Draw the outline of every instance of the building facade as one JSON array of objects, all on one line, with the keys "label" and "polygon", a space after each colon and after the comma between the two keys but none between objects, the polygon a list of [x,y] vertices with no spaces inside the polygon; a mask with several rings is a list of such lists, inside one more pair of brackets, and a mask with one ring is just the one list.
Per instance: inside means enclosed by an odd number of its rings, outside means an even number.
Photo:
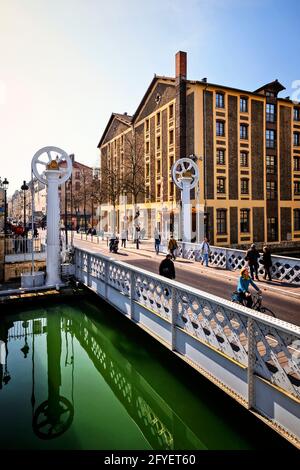
[{"label": "building facade", "polygon": [[[99,142],[101,170],[110,167],[122,179],[122,172],[128,159],[128,149],[125,144],[129,136],[142,142],[142,150],[138,156],[144,172],[139,177],[143,179],[144,191],[139,194],[137,200],[141,223],[148,236],[153,236],[154,227],[158,226],[167,238],[172,231],[179,239],[181,236],[181,216],[180,192],[174,185],[169,173],[174,161],[190,155],[198,165],[200,177],[198,187],[191,192],[192,229],[195,241],[201,240],[204,231],[213,244],[225,246],[232,245],[246,245],[253,242],[296,242],[300,240],[300,104],[278,96],[285,88],[276,80],[267,84],[252,92],[210,83],[205,79],[195,81],[187,79],[187,55],[179,51],[176,55],[176,78],[155,76],[136,111],[132,117],[113,113]],[[120,191],[119,201],[116,207],[118,229],[122,228],[123,220],[129,222],[135,218],[136,209],[128,196],[125,185]],[[111,202],[108,195],[103,208],[108,214],[111,209]]]}]

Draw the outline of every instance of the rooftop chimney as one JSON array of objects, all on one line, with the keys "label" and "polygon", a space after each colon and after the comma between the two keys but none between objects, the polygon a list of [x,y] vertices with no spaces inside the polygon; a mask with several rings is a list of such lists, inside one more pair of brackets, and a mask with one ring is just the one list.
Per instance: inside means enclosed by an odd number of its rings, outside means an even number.
[{"label": "rooftop chimney", "polygon": [[187,75],[187,53],[182,51],[178,51],[176,54],[175,58],[176,62],[176,78],[186,79]]}]

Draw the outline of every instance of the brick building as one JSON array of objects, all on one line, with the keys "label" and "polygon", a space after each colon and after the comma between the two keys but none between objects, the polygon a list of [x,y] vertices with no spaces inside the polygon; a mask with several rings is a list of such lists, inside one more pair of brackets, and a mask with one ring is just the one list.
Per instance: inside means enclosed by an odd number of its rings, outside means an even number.
[{"label": "brick building", "polygon": [[[143,143],[143,151],[139,157],[143,167],[144,193],[138,195],[137,202],[142,224],[149,236],[153,234],[154,226],[159,225],[166,237],[172,230],[180,239],[180,194],[171,180],[170,170],[176,159],[191,155],[198,165],[200,177],[198,187],[192,191],[192,227],[196,241],[202,238],[203,231],[208,234],[211,243],[221,245],[239,245],[266,241],[270,242],[295,241],[300,240],[300,104],[277,95],[285,89],[276,79],[252,92],[210,83],[205,79],[197,81],[187,79],[187,57],[185,52],[177,52],[175,77],[155,76],[133,116],[113,113],[99,142],[101,168],[111,167],[122,178],[122,170],[128,157],[128,151],[125,144],[127,136],[133,135]],[[126,211],[127,221],[135,218],[132,200],[128,199],[125,208],[121,196],[117,208],[117,223],[120,230]],[[109,200],[103,210],[110,211]]]}]

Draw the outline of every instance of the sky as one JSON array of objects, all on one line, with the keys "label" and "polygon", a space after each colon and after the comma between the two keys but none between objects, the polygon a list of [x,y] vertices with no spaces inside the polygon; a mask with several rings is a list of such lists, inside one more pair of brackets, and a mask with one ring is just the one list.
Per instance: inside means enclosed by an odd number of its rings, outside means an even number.
[{"label": "sky", "polygon": [[175,54],[179,49],[188,53],[188,78],[198,80],[205,77],[211,82],[253,91],[260,86],[277,78],[286,88],[281,97],[297,93],[300,99],[300,47],[299,32],[300,2],[294,0],[144,0],[0,0],[0,176],[9,180],[9,194],[20,188],[24,179],[29,180],[31,160],[36,151],[47,145],[57,146],[74,155],[77,161],[93,166],[99,165],[98,143],[112,112],[133,114],[140,102],[155,73],[159,75],[174,76]]}]

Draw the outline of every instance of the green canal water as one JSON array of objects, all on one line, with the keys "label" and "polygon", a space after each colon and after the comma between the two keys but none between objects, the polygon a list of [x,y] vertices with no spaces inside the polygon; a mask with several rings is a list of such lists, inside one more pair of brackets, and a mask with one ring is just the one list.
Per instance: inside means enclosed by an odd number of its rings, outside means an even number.
[{"label": "green canal water", "polygon": [[0,332],[0,449],[94,449],[117,450],[148,449],[165,450],[196,449],[288,449],[288,443],[247,412],[221,391],[177,358],[120,314],[98,300],[84,300],[66,304],[51,304],[41,307],[8,308],[6,313],[1,306]]}]

